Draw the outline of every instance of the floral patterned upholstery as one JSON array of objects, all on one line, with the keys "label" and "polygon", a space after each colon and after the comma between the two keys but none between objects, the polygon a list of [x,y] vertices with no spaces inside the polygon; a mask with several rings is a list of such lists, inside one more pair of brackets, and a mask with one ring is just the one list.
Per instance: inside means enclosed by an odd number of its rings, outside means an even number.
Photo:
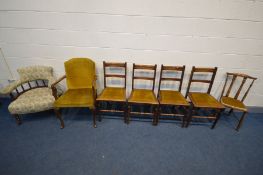
[{"label": "floral patterned upholstery", "polygon": [[6,87],[0,90],[1,95],[2,94],[9,94],[19,86],[27,82],[37,80],[48,80],[48,87],[44,87],[32,89],[27,91],[23,93],[16,99],[12,102],[10,104],[8,108],[10,113],[13,114],[22,114],[38,112],[48,110],[53,108],[53,106],[55,99],[52,94],[51,85],[55,82],[55,78],[53,76],[53,68],[48,66],[28,66],[30,67],[26,67],[18,69],[17,72],[19,73],[20,79],[15,81],[11,83]]},{"label": "floral patterned upholstery", "polygon": [[48,87],[52,87],[51,86],[55,81],[56,80],[53,75],[53,68],[48,66],[28,66],[30,67],[26,67],[18,69],[17,72],[19,73],[20,79],[15,81],[11,83],[7,86],[2,89],[0,89],[0,94],[8,94],[12,92],[15,88],[22,84],[26,82],[40,79],[47,80],[48,80]]},{"label": "floral patterned upholstery", "polygon": [[8,109],[11,114],[22,114],[33,113],[48,110],[53,108],[53,106],[55,99],[53,95],[52,94],[52,90],[49,88],[43,87],[45,88],[38,88],[30,90],[25,92],[21,95],[8,106]]}]

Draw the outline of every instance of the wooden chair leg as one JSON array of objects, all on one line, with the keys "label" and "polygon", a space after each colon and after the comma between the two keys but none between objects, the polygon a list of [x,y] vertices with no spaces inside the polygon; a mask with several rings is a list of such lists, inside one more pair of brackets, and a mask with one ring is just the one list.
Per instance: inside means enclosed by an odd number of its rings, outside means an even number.
[{"label": "wooden chair leg", "polygon": [[233,109],[230,109],[227,115],[231,115],[233,111]]},{"label": "wooden chair leg", "polygon": [[216,110],[216,115],[215,113],[216,118],[212,126],[211,125],[211,129],[215,129],[214,128],[216,125],[221,115],[222,110]]},{"label": "wooden chair leg", "polygon": [[125,101],[123,104],[123,109],[124,119],[124,123],[127,123],[127,105]]},{"label": "wooden chair leg", "polygon": [[182,128],[186,127],[188,116],[189,118],[189,112],[190,112],[188,107],[183,107],[184,111],[183,110],[184,114],[182,124],[181,128],[182,126]]},{"label": "wooden chair leg", "polygon": [[21,118],[18,114],[14,114],[14,116],[16,120],[17,125],[21,125],[22,123]]},{"label": "wooden chair leg", "polygon": [[159,125],[158,124],[158,107],[157,106],[153,106],[153,119],[152,124],[155,126]]},{"label": "wooden chair leg", "polygon": [[240,131],[239,130],[242,125],[244,119],[247,113],[248,112],[243,112],[243,113],[240,120],[239,121],[239,122],[236,128],[236,131]]},{"label": "wooden chair leg", "polygon": [[96,121],[96,108],[94,109],[92,109],[93,123],[93,127],[96,128],[97,128]]},{"label": "wooden chair leg", "polygon": [[100,111],[100,103],[97,101],[95,105],[96,111],[95,109],[96,114],[98,117],[98,121],[101,122],[102,120],[101,114]]},{"label": "wooden chair leg", "polygon": [[186,129],[188,127],[192,119],[193,112],[194,108],[190,106],[188,110],[188,114],[185,125]]},{"label": "wooden chair leg", "polygon": [[58,108],[57,110],[55,107],[54,111],[56,115],[56,117],[60,120],[61,128],[62,129],[63,129],[65,125],[64,124],[64,120],[63,122],[62,116]]},{"label": "wooden chair leg", "polygon": [[130,122],[130,116],[131,108],[130,104],[128,104],[127,115],[127,119],[126,123],[129,124]]}]

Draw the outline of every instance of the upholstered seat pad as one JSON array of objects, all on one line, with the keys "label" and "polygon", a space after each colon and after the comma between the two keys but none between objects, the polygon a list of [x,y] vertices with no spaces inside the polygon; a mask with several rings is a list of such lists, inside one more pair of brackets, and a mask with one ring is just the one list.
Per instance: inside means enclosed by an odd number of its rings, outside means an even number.
[{"label": "upholstered seat pad", "polygon": [[151,104],[159,104],[157,99],[153,91],[151,90],[139,89],[136,89],[132,90],[131,94],[128,100],[129,103],[134,103]]},{"label": "upholstered seat pad", "polygon": [[48,110],[53,108],[53,104],[55,100],[55,99],[52,94],[52,90],[49,88],[36,88],[25,92],[18,97],[17,99],[10,103],[10,104],[8,107],[9,110],[11,114],[24,114],[38,112]]},{"label": "upholstered seat pad", "polygon": [[217,101],[214,97],[209,94],[205,93],[191,92],[190,94],[189,92],[189,97],[192,102],[194,106],[195,107],[206,108],[210,108],[223,109],[224,107],[221,103]]},{"label": "upholstered seat pad", "polygon": [[239,100],[229,97],[222,97],[221,99],[221,103],[227,107],[232,108],[239,110],[244,111],[244,112],[248,110],[247,109],[243,102],[242,102]]},{"label": "upholstered seat pad", "polygon": [[125,88],[111,87],[106,87],[101,93],[97,99],[97,101],[118,101],[122,102],[126,101],[126,90]]},{"label": "upholstered seat pad", "polygon": [[169,105],[177,105],[188,106],[189,104],[182,94],[180,94],[182,93],[178,91],[166,90],[161,90],[159,96],[159,100],[160,104]]},{"label": "upholstered seat pad", "polygon": [[85,107],[94,108],[94,104],[93,91],[91,88],[85,88],[83,89],[69,89],[61,96],[55,101],[54,106],[55,107]]}]

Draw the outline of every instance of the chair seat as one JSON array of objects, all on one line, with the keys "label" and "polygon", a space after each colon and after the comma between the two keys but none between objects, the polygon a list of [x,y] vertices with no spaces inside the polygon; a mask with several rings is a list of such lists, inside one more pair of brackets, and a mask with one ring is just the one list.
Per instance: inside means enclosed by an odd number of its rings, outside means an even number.
[{"label": "chair seat", "polygon": [[182,94],[180,93],[182,92],[177,91],[165,90],[161,90],[159,96],[160,94],[159,99],[159,101],[161,105],[172,105],[185,106],[189,106],[189,104]]},{"label": "chair seat", "polygon": [[136,89],[132,90],[131,94],[128,100],[129,103],[133,103],[148,104],[159,104],[157,99],[153,91],[152,90],[140,89]]},{"label": "chair seat", "polygon": [[242,102],[239,100],[229,97],[222,97],[221,99],[221,103],[227,107],[242,111],[247,112],[247,109],[243,102]]},{"label": "chair seat", "polygon": [[191,92],[190,94],[189,92],[189,97],[194,106],[194,107],[207,108],[224,109],[224,106],[219,102],[212,96],[210,94],[204,93]]},{"label": "chair seat", "polygon": [[126,89],[124,88],[110,87],[108,87],[104,89],[96,100],[99,101],[108,101],[125,102],[126,100]]},{"label": "chair seat", "polygon": [[38,88],[32,89],[23,93],[17,99],[10,103],[10,104],[8,107],[9,112],[12,114],[23,114],[39,112],[51,109],[53,108],[53,106],[55,99],[52,94],[52,90],[49,88],[43,87],[45,88]]},{"label": "chair seat", "polygon": [[54,104],[54,107],[88,107],[92,109],[94,108],[93,90],[90,88],[86,88],[82,89],[71,89],[67,90],[64,94],[57,99]]}]

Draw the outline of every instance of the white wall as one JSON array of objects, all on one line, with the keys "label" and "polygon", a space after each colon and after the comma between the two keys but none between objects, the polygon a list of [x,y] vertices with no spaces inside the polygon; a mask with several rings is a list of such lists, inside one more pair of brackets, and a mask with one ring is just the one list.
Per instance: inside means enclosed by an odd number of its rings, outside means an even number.
[{"label": "white wall", "polygon": [[[131,69],[132,63],[152,64],[157,63],[159,71],[161,64],[170,65],[186,65],[187,69],[183,88],[185,90],[191,66],[218,66],[219,70],[212,90],[214,95],[218,97],[222,89],[222,82],[227,71],[247,73],[258,78],[246,101],[249,106],[263,106],[263,0],[164,0],[160,1],[154,0],[27,0],[0,0],[0,45],[14,74],[18,67],[37,64],[52,65],[58,77],[64,73],[63,62],[72,57],[91,57],[97,64],[97,70],[99,78],[99,84],[102,88],[102,61],[127,61]],[[128,84],[132,84],[129,77]]]}]

